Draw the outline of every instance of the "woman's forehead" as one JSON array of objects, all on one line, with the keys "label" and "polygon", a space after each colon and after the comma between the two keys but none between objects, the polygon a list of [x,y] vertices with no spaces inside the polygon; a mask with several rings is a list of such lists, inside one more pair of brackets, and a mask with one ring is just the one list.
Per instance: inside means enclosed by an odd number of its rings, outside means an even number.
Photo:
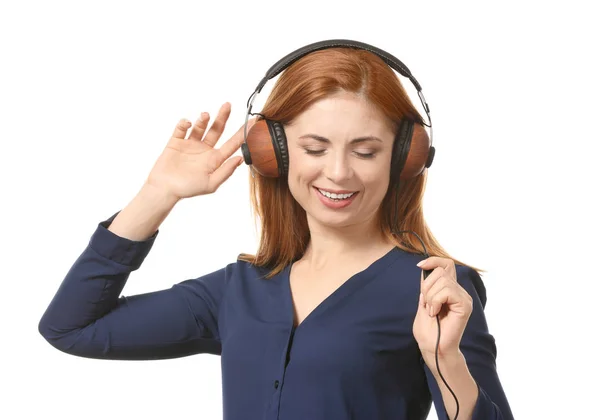
[{"label": "woman's forehead", "polygon": [[296,131],[314,130],[316,134],[324,136],[352,136],[356,137],[365,136],[388,137],[393,134],[391,121],[382,114],[378,109],[363,98],[353,95],[326,97],[316,102],[295,118],[290,125]]}]

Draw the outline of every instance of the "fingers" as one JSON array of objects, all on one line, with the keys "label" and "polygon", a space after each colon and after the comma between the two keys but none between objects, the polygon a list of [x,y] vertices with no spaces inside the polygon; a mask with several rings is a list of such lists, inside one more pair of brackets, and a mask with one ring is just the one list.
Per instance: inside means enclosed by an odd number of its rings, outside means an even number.
[{"label": "fingers", "polygon": [[437,267],[432,272],[424,281],[422,275],[421,289],[422,301],[420,297],[421,305],[426,309],[427,309],[430,316],[434,316],[439,313],[444,303],[446,303],[450,292],[457,284],[445,275],[445,270],[441,267]]},{"label": "fingers", "polygon": [[216,118],[207,134],[206,131],[210,117],[210,115],[206,112],[202,112],[200,116],[194,124],[188,140],[193,140],[202,141],[206,132],[206,136],[204,139],[204,143],[212,147],[217,143],[224,130],[227,119],[228,120],[231,110],[231,105],[227,102],[221,106],[221,107]]},{"label": "fingers", "polygon": [[231,106],[229,101],[221,106],[218,114],[206,135],[204,143],[212,147],[216,145],[225,128],[226,123],[230,115],[231,111]]},{"label": "fingers", "polygon": [[185,138],[187,131],[191,125],[191,124],[192,123],[185,119],[181,119],[178,123],[172,135],[172,137],[178,138],[181,139],[185,139]]},{"label": "fingers", "polygon": [[[224,162],[218,166],[216,170],[211,174],[210,181],[210,189],[215,188],[215,190],[227,179],[231,176],[237,167],[241,165],[244,161],[243,157],[238,157],[230,158],[241,146],[244,140],[244,125],[242,125],[235,134],[218,149],[220,153],[217,164]],[[247,131],[253,126],[256,121],[256,117],[248,120]]]},{"label": "fingers", "polygon": [[446,296],[445,294],[447,289],[456,289],[460,288],[456,280],[454,262],[452,259],[433,256],[421,261],[417,265],[423,270],[433,270],[426,279],[421,271],[421,294],[423,295],[422,304],[429,312],[430,316],[434,316],[439,313],[445,300],[443,300]]},{"label": "fingers", "polygon": [[442,305],[448,301],[448,297],[455,285],[449,280],[444,277],[441,277],[436,280],[434,284],[431,284],[427,291],[423,292],[423,299],[430,316],[435,316],[440,312]]},{"label": "fingers", "polygon": [[[211,147],[215,146],[224,131],[226,123],[231,113],[231,104],[227,102],[222,105],[216,118],[208,131],[206,131],[210,117],[207,112],[203,112],[193,125],[188,140],[194,140],[201,141]],[[236,133],[228,140],[223,145],[220,149],[220,155],[217,164],[223,162],[230,157],[240,148],[244,140],[244,127],[243,123]],[[172,136],[181,139],[185,139],[187,132],[192,124],[187,119],[181,119],[176,128]],[[249,131],[256,122],[257,118],[248,118],[247,131]]]},{"label": "fingers", "polygon": [[429,309],[429,316],[433,317],[437,315],[441,310],[443,304],[448,303],[454,303],[449,301],[454,298],[456,294],[449,285],[443,285],[443,287],[429,298],[424,298],[427,304]]},{"label": "fingers", "polygon": [[429,305],[429,315],[433,317],[439,314],[442,310],[443,305],[447,305],[448,310],[457,315],[467,318],[469,317],[473,309],[473,299],[459,284],[448,284],[435,293],[430,299]]},{"label": "fingers", "polygon": [[201,141],[203,137],[210,118],[208,112],[202,112],[199,118],[195,122],[189,137],[189,140],[196,140]]},{"label": "fingers", "polygon": [[235,170],[243,161],[243,157],[235,157],[227,160],[210,175],[209,185],[210,191],[215,191],[232,175]]},{"label": "fingers", "polygon": [[421,273],[421,292],[425,297],[429,293],[430,289],[437,283],[439,279],[443,277],[445,273],[444,269],[441,267],[436,267],[427,278],[423,280],[423,273]]},{"label": "fingers", "polygon": [[[243,123],[236,133],[219,148],[223,160],[228,158],[239,149],[244,141],[244,125]],[[247,131],[249,131],[256,121],[256,117],[248,120],[248,124]]]},{"label": "fingers", "polygon": [[447,270],[453,266],[454,262],[452,259],[440,257],[431,256],[424,260],[421,261],[416,265],[423,269],[431,269],[435,267],[441,267]]},{"label": "fingers", "polygon": [[443,305],[448,305],[448,308],[459,315],[468,317],[472,310],[472,298],[454,279],[443,274],[443,268],[435,271],[422,282],[421,295],[419,299],[420,306],[427,310],[429,316],[433,317],[439,314],[442,310]]}]

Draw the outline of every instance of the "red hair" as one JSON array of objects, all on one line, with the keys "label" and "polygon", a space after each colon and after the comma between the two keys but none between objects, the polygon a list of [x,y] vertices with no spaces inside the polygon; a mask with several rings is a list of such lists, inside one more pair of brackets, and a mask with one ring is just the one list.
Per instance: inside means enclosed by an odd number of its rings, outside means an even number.
[{"label": "red hair", "polygon": [[[311,53],[298,60],[282,72],[260,113],[266,118],[288,124],[315,102],[340,91],[354,93],[366,99],[389,119],[394,129],[399,128],[399,121],[404,117],[423,125],[423,119],[410,100],[397,75],[383,60],[368,51],[346,48],[331,48]],[[270,270],[265,278],[270,278],[304,254],[310,239],[310,234],[305,211],[291,194],[285,177],[267,178],[255,172],[255,177],[250,176],[250,195],[254,216],[259,218],[262,223],[259,247],[256,255],[241,253],[238,259]],[[424,220],[422,202],[426,184],[427,168],[421,175],[405,181],[391,180],[378,214],[380,230],[399,248],[412,253],[422,253],[423,249],[420,241],[413,234],[405,233],[398,237],[391,232],[400,230],[412,230],[421,237],[430,255],[451,258],[456,264],[467,265],[449,255],[435,239]],[[392,215],[396,207],[398,214],[397,226],[393,226]],[[486,271],[475,267],[468,266],[480,272]]]}]

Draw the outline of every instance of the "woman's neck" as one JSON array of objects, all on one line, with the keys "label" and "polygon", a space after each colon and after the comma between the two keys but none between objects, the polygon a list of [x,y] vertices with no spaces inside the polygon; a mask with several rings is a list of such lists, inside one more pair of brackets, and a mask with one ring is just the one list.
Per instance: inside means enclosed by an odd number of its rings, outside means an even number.
[{"label": "woman's neck", "polygon": [[301,260],[305,262],[311,270],[318,271],[337,267],[341,264],[351,264],[355,261],[377,259],[391,249],[394,245],[379,229],[372,226],[362,226],[358,225],[341,228],[334,228],[320,225],[311,227],[311,237],[306,250]]}]

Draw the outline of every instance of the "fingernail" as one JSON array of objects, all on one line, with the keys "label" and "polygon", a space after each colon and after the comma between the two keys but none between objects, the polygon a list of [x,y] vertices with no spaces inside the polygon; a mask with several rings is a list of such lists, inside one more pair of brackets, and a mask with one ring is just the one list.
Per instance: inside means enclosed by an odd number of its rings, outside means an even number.
[{"label": "fingernail", "polygon": [[420,261],[420,262],[416,264],[419,268],[420,267],[424,264],[426,260],[424,260]]}]

